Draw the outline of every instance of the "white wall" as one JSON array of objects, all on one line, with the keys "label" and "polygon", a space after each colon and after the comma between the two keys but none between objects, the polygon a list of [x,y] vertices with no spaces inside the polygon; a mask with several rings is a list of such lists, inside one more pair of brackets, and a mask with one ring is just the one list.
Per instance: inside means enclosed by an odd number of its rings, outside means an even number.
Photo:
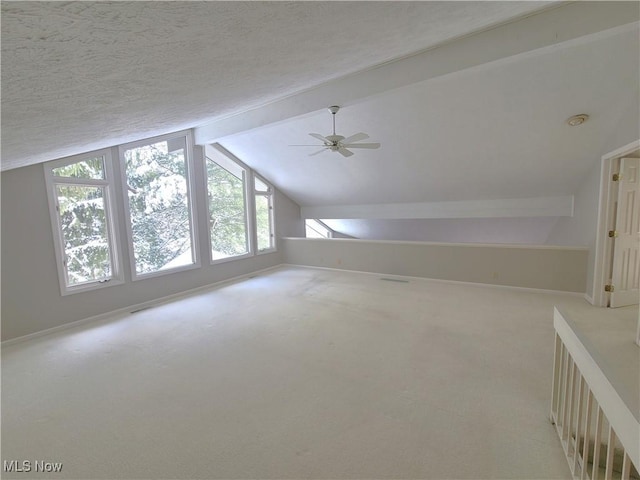
[{"label": "white wall", "polygon": [[588,297],[594,298],[593,284],[594,276],[596,239],[600,190],[600,181],[602,173],[602,156],[634,141],[639,139],[640,112],[636,98],[629,101],[626,108],[619,112],[619,116],[616,126],[610,131],[602,132],[602,148],[598,152],[593,152],[593,157],[584,161],[592,162],[592,167],[575,196],[574,213],[573,217],[560,218],[550,233],[546,244],[586,246],[589,250],[586,293]]},{"label": "white wall", "polygon": [[592,289],[595,261],[595,251],[599,196],[599,191],[601,171],[601,161],[598,157],[594,162],[589,174],[575,196],[574,211],[574,216],[559,218],[548,236],[546,243],[553,245],[563,245],[584,246],[589,249],[586,293],[591,298],[593,294]]},{"label": "white wall", "polygon": [[400,275],[478,283],[574,292],[585,292],[588,249],[576,247],[520,246],[387,241],[379,241],[352,239],[317,239],[287,238],[282,240],[284,245],[284,259],[287,264],[325,267],[393,275]]},{"label": "white wall", "polygon": [[[42,164],[3,172],[1,178],[2,216],[1,220],[2,234],[1,254],[2,292],[1,318],[2,322],[2,340],[14,338],[132,305],[195,288],[282,263],[282,251],[214,265],[208,265],[206,212],[201,207],[198,218],[200,249],[203,267],[197,269],[156,277],[62,297],[58,282],[51,224],[49,213]],[[277,190],[275,197],[276,236],[303,236],[304,230],[299,207]],[[198,179],[204,178],[200,148],[195,148],[195,173]],[[202,203],[205,197],[203,181],[197,183],[196,199]]]},{"label": "white wall", "polygon": [[332,219],[322,220],[331,228],[355,238],[377,240],[422,241],[431,242],[478,243],[519,244],[544,244],[549,234],[556,222],[557,217],[535,217],[521,218],[467,218],[433,219],[346,219],[338,220]]}]

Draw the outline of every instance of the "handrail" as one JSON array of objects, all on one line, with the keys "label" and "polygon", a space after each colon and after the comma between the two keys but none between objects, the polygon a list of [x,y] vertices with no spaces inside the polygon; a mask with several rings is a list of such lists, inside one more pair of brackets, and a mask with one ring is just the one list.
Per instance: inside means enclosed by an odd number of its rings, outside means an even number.
[{"label": "handrail", "polygon": [[[556,308],[554,312],[554,326],[556,333],[556,338],[552,392],[551,421],[555,423],[573,474],[580,468],[582,473],[579,478],[594,478],[586,475],[586,463],[591,453],[596,460],[599,456],[602,415],[609,421],[610,430],[605,438],[607,448],[607,472],[611,473],[616,437],[624,449],[623,478],[628,478],[630,469],[629,461],[638,469],[640,465],[640,423],[625,403],[561,312]],[[594,451],[589,451],[590,436],[595,434]],[[591,432],[594,410],[596,422],[595,432]],[[596,473],[597,465],[593,466]]]}]

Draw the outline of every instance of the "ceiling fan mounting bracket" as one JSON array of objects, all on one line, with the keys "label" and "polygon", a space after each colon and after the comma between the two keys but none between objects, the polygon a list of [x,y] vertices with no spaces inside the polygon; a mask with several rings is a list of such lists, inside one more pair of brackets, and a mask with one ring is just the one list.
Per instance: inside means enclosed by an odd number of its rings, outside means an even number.
[{"label": "ceiling fan mounting bracket", "polygon": [[339,111],[340,107],[341,106],[334,106],[336,105],[328,107],[328,109],[330,112],[330,113],[334,115]]}]

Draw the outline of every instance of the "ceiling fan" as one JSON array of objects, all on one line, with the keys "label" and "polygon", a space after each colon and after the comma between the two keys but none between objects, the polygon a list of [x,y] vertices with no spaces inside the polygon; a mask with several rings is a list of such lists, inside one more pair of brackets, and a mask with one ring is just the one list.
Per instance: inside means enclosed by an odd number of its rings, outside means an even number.
[{"label": "ceiling fan", "polygon": [[[335,116],[341,107],[338,106],[332,106],[328,108],[333,118],[333,134],[326,137],[316,133],[310,133],[309,135],[319,140],[323,143],[322,149],[308,155],[313,156],[328,150],[339,153],[345,157],[353,156],[353,153],[348,149],[357,148],[376,149],[380,147],[380,143],[352,143],[370,138],[366,133],[358,133],[348,137],[336,134],[335,129]],[[315,147],[320,145],[289,145],[292,146]]]}]

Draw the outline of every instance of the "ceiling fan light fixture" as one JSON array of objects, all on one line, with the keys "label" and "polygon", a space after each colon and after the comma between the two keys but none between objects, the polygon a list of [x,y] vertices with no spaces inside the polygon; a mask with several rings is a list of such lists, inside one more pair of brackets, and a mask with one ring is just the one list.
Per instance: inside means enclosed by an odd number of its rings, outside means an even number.
[{"label": "ceiling fan light fixture", "polygon": [[566,123],[570,126],[578,126],[584,123],[589,119],[589,115],[585,114],[579,114],[569,117],[566,121]]},{"label": "ceiling fan light fixture", "polygon": [[376,149],[380,147],[380,143],[355,143],[369,138],[368,134],[361,132],[347,137],[336,134],[335,123],[335,117],[341,106],[334,105],[327,108],[332,115],[333,130],[331,135],[324,136],[317,133],[309,133],[310,136],[322,142],[322,145],[291,145],[289,146],[300,147],[323,146],[321,150],[310,154],[310,156],[314,156],[326,150],[339,153],[344,157],[348,157],[354,155],[348,148]]}]

